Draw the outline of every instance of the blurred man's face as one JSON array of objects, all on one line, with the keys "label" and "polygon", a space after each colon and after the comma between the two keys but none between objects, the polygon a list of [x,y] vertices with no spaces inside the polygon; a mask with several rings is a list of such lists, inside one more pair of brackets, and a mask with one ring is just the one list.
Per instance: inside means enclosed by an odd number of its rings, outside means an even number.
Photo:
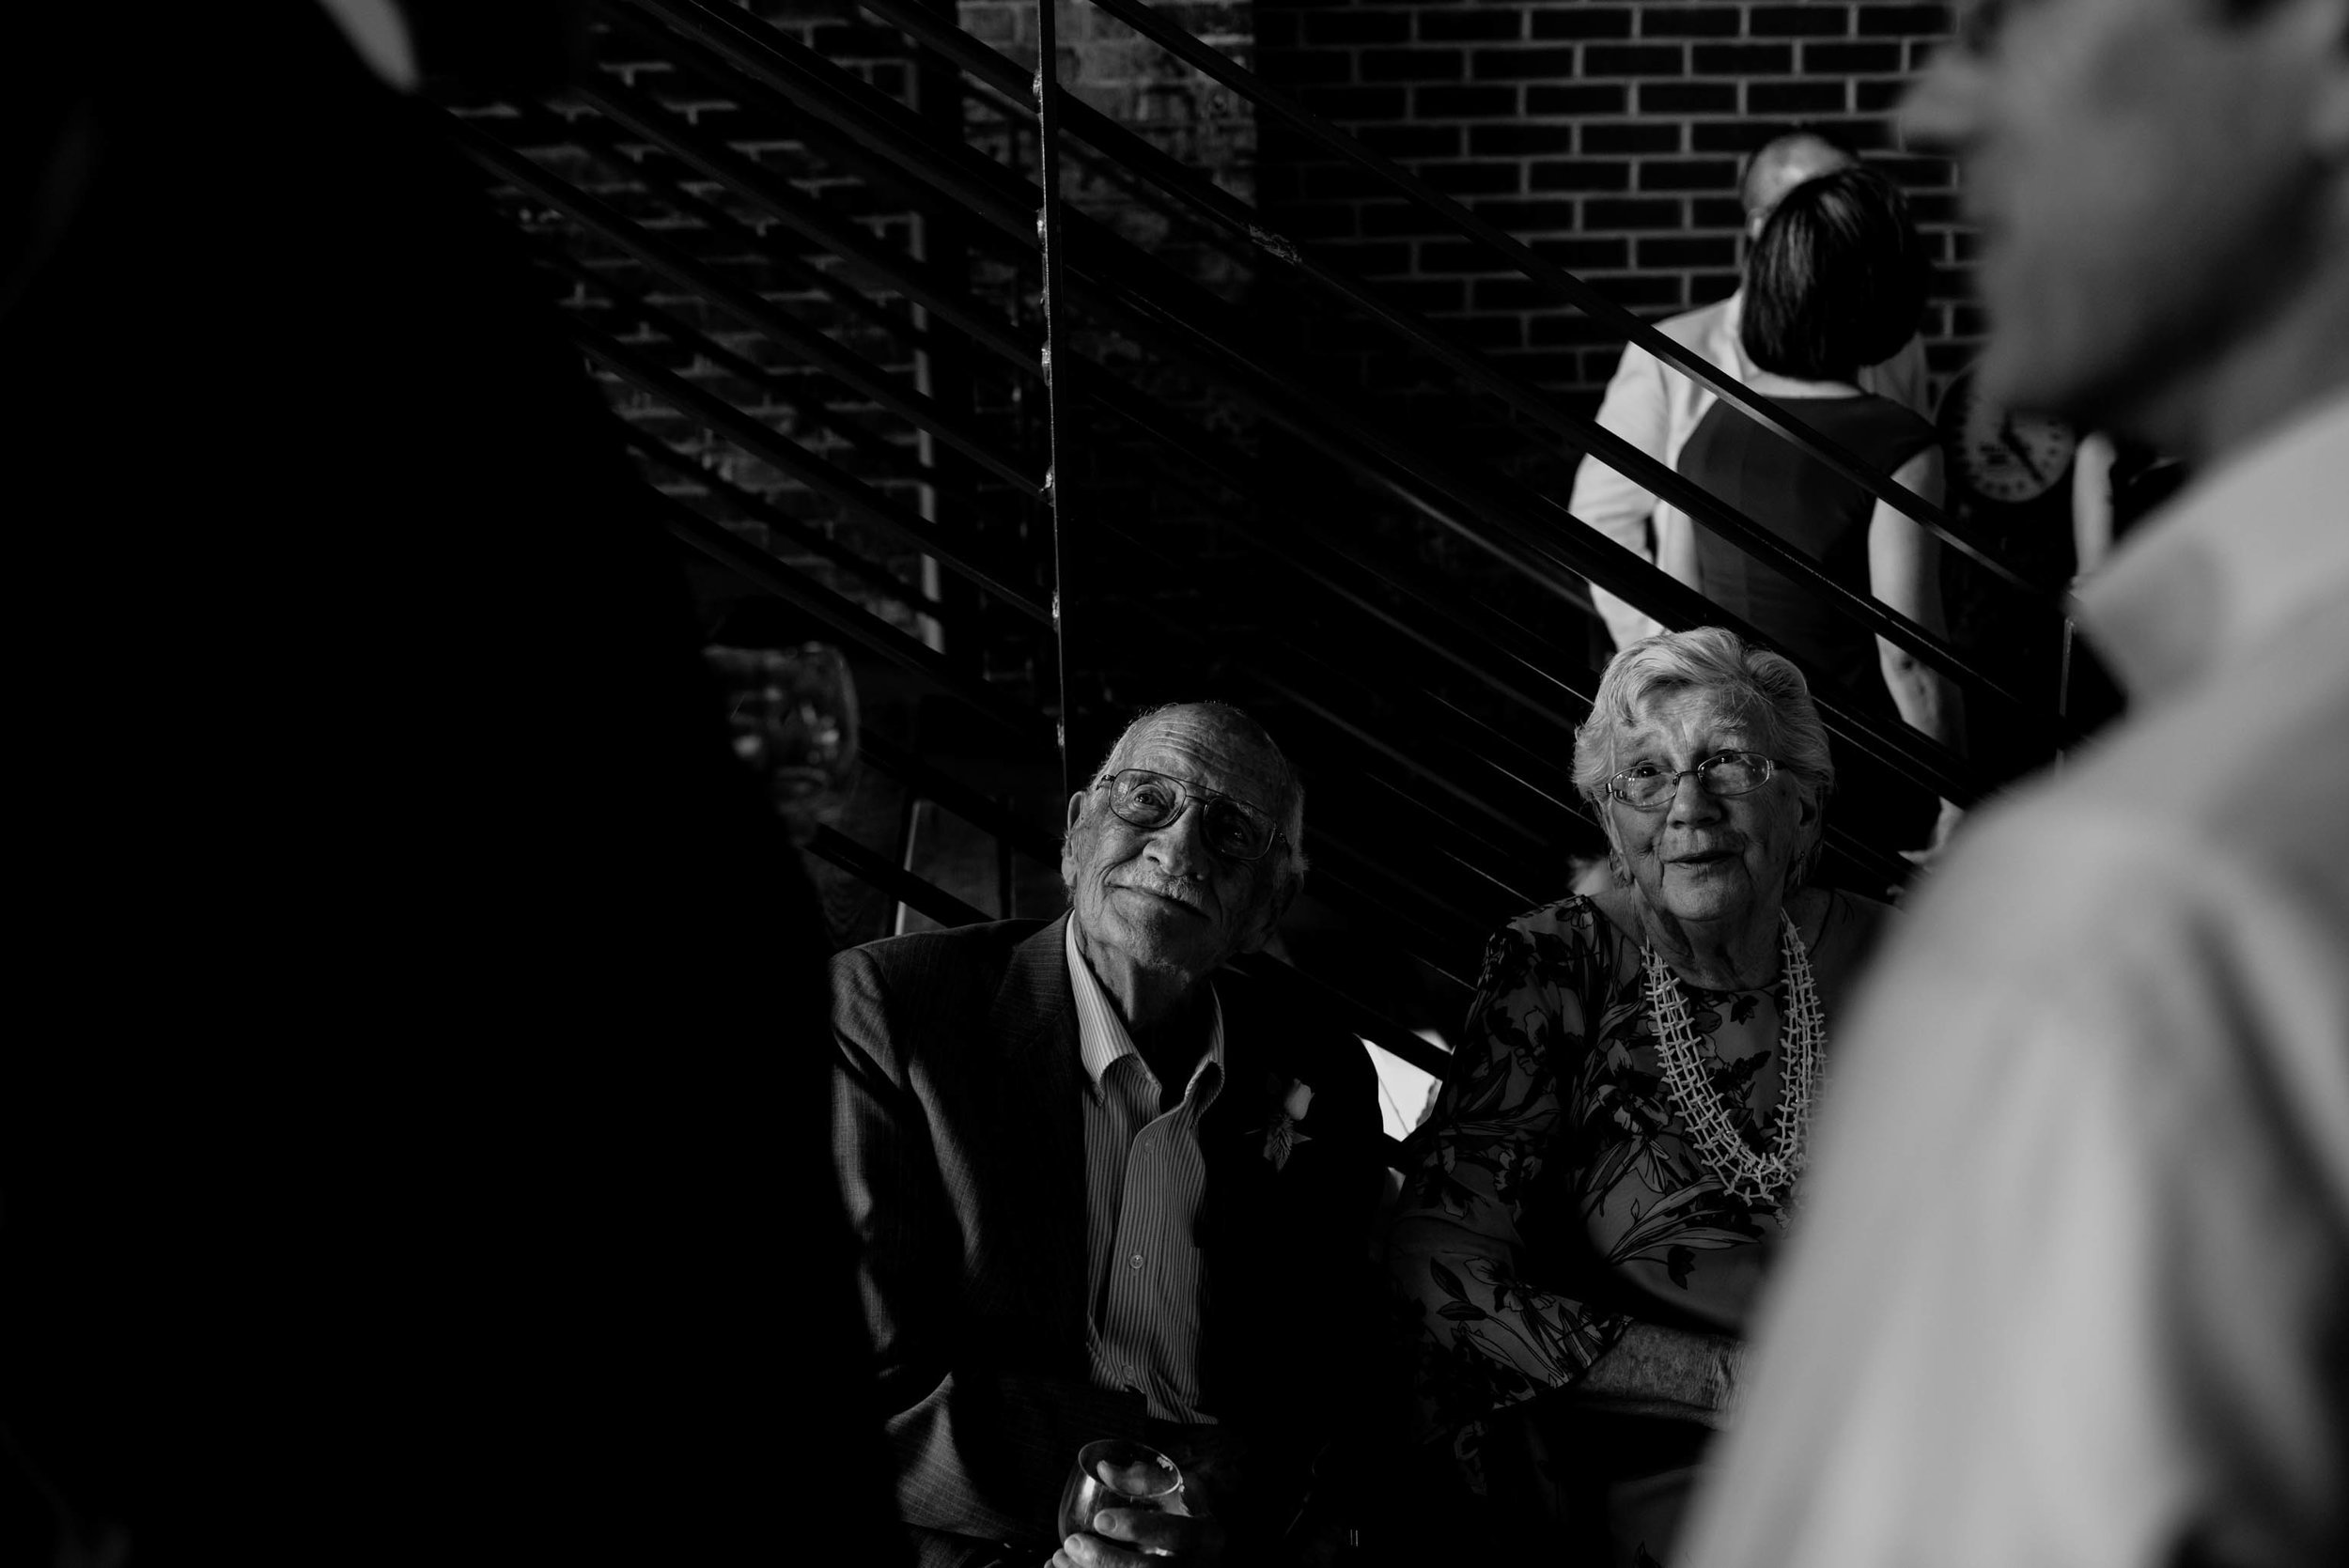
[{"label": "blurred man's face", "polygon": [[1978,286],[1992,321],[1982,374],[1985,394],[2007,405],[2141,429],[2130,416],[2196,385],[2217,354],[2256,323],[2256,313],[2287,292],[2311,248],[2301,240],[2321,170],[2307,142],[2310,98],[2327,45],[2319,10],[2340,23],[2339,0],[2275,0],[2250,21],[2228,22],[2219,0],[1981,0],[1961,8],[1957,40],[1940,53],[1902,108],[1910,137],[1950,147],[1960,161],[1967,212],[1981,231]]}]

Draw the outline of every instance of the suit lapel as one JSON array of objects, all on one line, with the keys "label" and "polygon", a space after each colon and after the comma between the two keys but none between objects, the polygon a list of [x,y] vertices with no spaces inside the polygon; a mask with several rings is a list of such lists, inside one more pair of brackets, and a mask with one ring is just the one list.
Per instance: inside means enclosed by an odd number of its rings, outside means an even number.
[{"label": "suit lapel", "polygon": [[1003,1054],[996,1122],[1005,1137],[1033,1139],[1035,1146],[1017,1164],[1034,1177],[1019,1210],[1027,1239],[1016,1251],[1036,1263],[1032,1299],[1049,1325],[1052,1343],[1083,1344],[1086,1317],[1086,1203],[1081,1088],[1074,998],[1066,964],[1066,915],[1017,945],[989,1023]]},{"label": "suit lapel", "polygon": [[1227,1201],[1217,1204],[1224,1224],[1256,1216],[1271,1168],[1263,1156],[1267,1126],[1287,1079],[1279,1077],[1282,1061],[1280,1044],[1258,1015],[1256,990],[1246,976],[1228,967],[1217,972],[1215,982],[1224,1018],[1225,1083],[1203,1127],[1212,1190]]}]

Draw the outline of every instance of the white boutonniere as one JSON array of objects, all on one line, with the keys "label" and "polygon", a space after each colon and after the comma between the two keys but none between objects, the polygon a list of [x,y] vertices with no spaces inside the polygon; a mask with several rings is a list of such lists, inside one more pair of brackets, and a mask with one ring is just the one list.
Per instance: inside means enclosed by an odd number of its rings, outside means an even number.
[{"label": "white boutonniere", "polygon": [[1277,1172],[1283,1169],[1297,1146],[1312,1141],[1299,1126],[1308,1114],[1315,1090],[1300,1079],[1293,1079],[1267,1126],[1264,1157]]}]

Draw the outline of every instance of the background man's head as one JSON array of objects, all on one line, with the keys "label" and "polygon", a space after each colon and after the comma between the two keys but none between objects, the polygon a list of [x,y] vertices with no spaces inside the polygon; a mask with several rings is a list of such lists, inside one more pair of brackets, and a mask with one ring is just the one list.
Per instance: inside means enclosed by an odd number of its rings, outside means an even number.
[{"label": "background man's head", "polygon": [[1809,180],[1853,165],[1859,161],[1850,149],[1813,130],[1797,130],[1770,138],[1750,155],[1740,180],[1739,194],[1745,211],[1748,238],[1758,238],[1766,221],[1789,191]]},{"label": "background man's head", "polygon": [[1904,106],[1905,128],[1915,140],[1950,148],[1960,162],[1967,213],[1981,232],[1978,282],[1992,325],[1981,373],[1984,394],[1999,401],[2141,435],[2185,456],[2209,455],[2308,399],[2311,382],[2337,384],[2349,318],[2349,0],[2052,0],[2035,5],[1974,4],[1961,13],[1957,40],[1940,52]]},{"label": "background man's head", "polygon": [[1743,349],[1757,367],[1803,380],[1850,380],[1862,367],[1888,360],[1913,335],[1925,302],[1932,267],[1899,189],[1876,172],[1855,164],[1809,180],[1788,191],[1761,230],[1747,261],[1741,332]]},{"label": "background man's head", "polygon": [[[1074,922],[1089,954],[1103,946],[1125,962],[1197,980],[1232,956],[1262,948],[1301,885],[1306,863],[1302,849],[1303,789],[1295,770],[1261,726],[1242,711],[1219,703],[1174,704],[1145,712],[1132,722],[1069,803],[1062,865]],[[1192,797],[1176,816],[1155,828],[1135,826],[1113,810],[1114,785],[1098,782],[1138,768],[1184,785]],[[1265,853],[1252,861],[1220,847],[1210,801],[1196,793],[1207,790],[1266,818],[1277,835]]]}]

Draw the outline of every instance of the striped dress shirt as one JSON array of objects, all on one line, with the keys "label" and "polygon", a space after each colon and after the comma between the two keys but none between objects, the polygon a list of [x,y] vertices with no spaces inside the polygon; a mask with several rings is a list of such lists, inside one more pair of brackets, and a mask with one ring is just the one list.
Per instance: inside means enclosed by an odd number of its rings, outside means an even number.
[{"label": "striped dress shirt", "polygon": [[1160,1113],[1161,1086],[1133,1045],[1121,1018],[1081,956],[1073,918],[1066,924],[1066,953],[1076,1006],[1080,1050],[1087,1079],[1083,1111],[1087,1183],[1088,1333],[1093,1379],[1097,1387],[1140,1392],[1152,1417],[1188,1423],[1201,1422],[1199,1365],[1205,1282],[1196,1228],[1206,1187],[1206,1164],[1198,1128],[1221,1086],[1225,1068],[1221,1006],[1210,988],[1210,1043],[1176,1106]]}]

